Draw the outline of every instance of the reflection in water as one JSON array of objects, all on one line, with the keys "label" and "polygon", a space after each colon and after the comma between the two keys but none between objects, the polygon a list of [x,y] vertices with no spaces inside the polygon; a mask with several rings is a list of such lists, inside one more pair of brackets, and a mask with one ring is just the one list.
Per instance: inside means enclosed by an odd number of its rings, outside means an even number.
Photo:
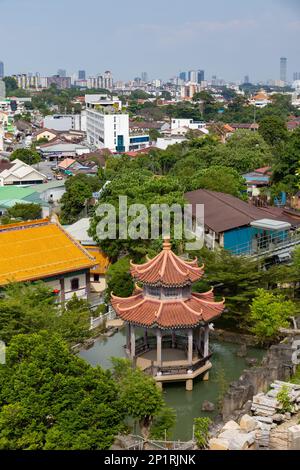
[{"label": "reflection in water", "polygon": [[[237,357],[236,353],[240,346],[235,344],[216,342],[211,341],[211,348],[213,352],[212,362],[213,366],[210,372],[210,380],[204,383],[200,378],[194,381],[194,388],[192,392],[185,391],[185,382],[170,384],[164,386],[164,394],[167,405],[176,409],[177,415],[177,423],[174,432],[174,439],[189,440],[192,436],[193,417],[207,416],[212,417],[216,415],[217,411],[213,413],[202,412],[201,408],[203,401],[207,400],[213,402],[216,406],[220,391],[221,384],[219,378],[220,372],[224,372],[225,379],[229,383],[239,377],[246,366],[245,359]],[[104,368],[111,368],[110,357],[125,357],[124,349],[125,339],[125,331],[123,330],[108,338],[100,338],[90,350],[80,352],[79,356],[88,362],[93,365],[100,365]],[[260,360],[265,352],[254,348],[249,348],[248,353],[248,357],[256,358]]]}]

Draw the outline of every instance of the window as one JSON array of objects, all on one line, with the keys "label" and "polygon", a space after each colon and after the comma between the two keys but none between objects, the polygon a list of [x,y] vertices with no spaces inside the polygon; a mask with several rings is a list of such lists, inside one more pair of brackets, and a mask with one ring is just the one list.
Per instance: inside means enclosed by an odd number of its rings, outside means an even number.
[{"label": "window", "polygon": [[71,290],[74,291],[79,289],[79,279],[77,278],[75,278],[71,280]]},{"label": "window", "polygon": [[100,275],[98,274],[94,274],[94,282],[99,282],[100,278]]}]

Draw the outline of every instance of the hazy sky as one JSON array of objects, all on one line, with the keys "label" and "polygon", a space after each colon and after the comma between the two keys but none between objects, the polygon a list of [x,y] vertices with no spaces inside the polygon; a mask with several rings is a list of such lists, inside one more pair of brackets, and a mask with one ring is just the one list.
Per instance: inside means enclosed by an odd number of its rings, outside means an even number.
[{"label": "hazy sky", "polygon": [[69,74],[83,68],[89,74],[99,73],[111,69],[115,79],[129,79],[140,75],[142,71],[147,71],[150,78],[170,78],[182,70],[204,68],[209,79],[212,74],[230,80],[240,80],[248,73],[252,80],[279,78],[279,58],[285,55],[288,59],[288,70],[290,80],[294,71],[300,71],[300,0],[214,0],[210,2],[206,0],[111,0],[0,0],[0,60],[4,61],[7,74],[39,71],[43,75],[55,74],[58,68],[66,68]]}]

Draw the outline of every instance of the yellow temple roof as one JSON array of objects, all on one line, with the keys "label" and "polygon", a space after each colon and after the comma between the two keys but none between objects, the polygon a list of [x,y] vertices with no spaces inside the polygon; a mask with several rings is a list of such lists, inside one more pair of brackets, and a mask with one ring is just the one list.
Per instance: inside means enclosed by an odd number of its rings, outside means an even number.
[{"label": "yellow temple roof", "polygon": [[60,225],[47,219],[6,225],[0,225],[0,286],[13,282],[22,282],[46,278],[60,274],[85,269],[89,269],[97,264],[95,258],[90,254],[76,241],[68,234],[64,231]]}]

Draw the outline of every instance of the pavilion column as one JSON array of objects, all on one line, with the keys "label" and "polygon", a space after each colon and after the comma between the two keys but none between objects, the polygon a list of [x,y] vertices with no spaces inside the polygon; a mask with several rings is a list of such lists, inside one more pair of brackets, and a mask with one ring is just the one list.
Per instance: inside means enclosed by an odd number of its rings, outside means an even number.
[{"label": "pavilion column", "polygon": [[205,326],[204,335],[204,357],[207,357],[209,353],[209,325],[207,325]]},{"label": "pavilion column", "polygon": [[193,330],[189,330],[188,335],[188,363],[191,364],[193,363]]},{"label": "pavilion column", "polygon": [[157,362],[158,366],[162,366],[162,337],[161,330],[158,329],[156,334],[157,340]]},{"label": "pavilion column", "polygon": [[144,334],[144,344],[147,348],[148,344],[148,333],[147,329],[145,329]]},{"label": "pavilion column", "polygon": [[201,353],[202,355],[201,341],[202,333],[202,329],[200,326],[197,331],[197,346],[198,354]]},{"label": "pavilion column", "polygon": [[131,357],[131,352],[130,335],[130,327],[131,329],[129,322],[126,326],[126,347],[129,352],[129,353]]},{"label": "pavilion column", "polygon": [[176,345],[176,336],[175,331],[172,331],[172,348],[175,349]]},{"label": "pavilion column", "polygon": [[130,347],[131,358],[134,359],[135,357],[135,328],[132,324],[131,327],[131,336],[130,334],[131,340],[131,349]]}]

